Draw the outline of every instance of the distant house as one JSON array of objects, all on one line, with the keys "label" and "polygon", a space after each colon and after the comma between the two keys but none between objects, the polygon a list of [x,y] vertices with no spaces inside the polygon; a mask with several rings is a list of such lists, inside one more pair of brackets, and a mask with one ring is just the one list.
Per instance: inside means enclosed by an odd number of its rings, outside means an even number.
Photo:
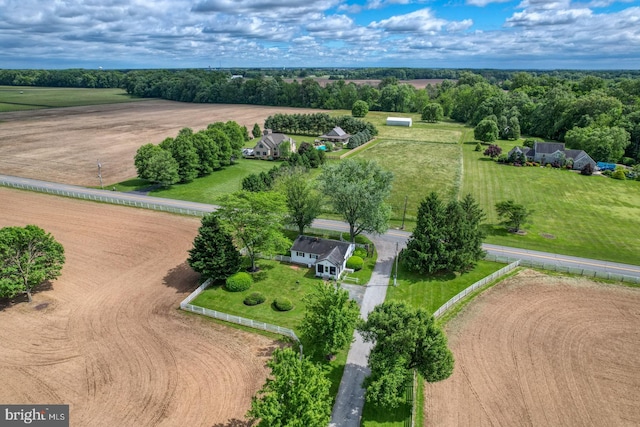
[{"label": "distant house", "polygon": [[347,144],[351,135],[345,132],[342,128],[338,127],[334,127],[332,130],[323,135],[319,137],[321,140],[328,141],[335,143]]},{"label": "distant house", "polygon": [[296,145],[293,139],[281,133],[274,133],[269,129],[265,129],[263,132],[263,136],[253,149],[253,157],[261,159],[276,159],[280,157],[282,153],[283,145],[284,143],[289,149],[289,153],[296,151]]},{"label": "distant house", "polygon": [[535,142],[533,148],[525,147],[515,147],[509,151],[508,156],[524,154],[528,161],[538,162],[543,165],[548,163],[552,164],[556,162],[562,163],[562,161],[571,159],[573,162],[573,169],[580,170],[589,162],[595,170],[596,163],[584,150],[578,150],[566,149],[564,143]]},{"label": "distant house", "polygon": [[388,126],[402,126],[411,127],[412,125],[412,118],[391,117],[387,117],[386,124]]},{"label": "distant house", "polygon": [[346,261],[353,253],[356,247],[353,243],[337,241],[338,240],[325,239],[300,235],[294,242],[291,248],[291,262],[315,267],[315,276],[338,279],[346,267]]}]

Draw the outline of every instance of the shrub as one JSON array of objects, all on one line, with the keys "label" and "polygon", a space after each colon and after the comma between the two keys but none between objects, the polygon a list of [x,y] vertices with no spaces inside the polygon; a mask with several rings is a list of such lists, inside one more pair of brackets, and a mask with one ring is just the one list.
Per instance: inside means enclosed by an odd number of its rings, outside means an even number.
[{"label": "shrub", "polygon": [[266,300],[265,296],[262,293],[258,292],[253,292],[244,299],[244,304],[248,306],[253,306],[261,304]]},{"label": "shrub", "polygon": [[477,152],[481,151],[482,150],[482,146],[481,143],[478,142],[476,145],[475,150]]},{"label": "shrub", "polygon": [[623,157],[622,162],[625,166],[632,166],[636,164],[636,163],[635,159],[628,157]]},{"label": "shrub", "polygon": [[226,279],[225,287],[228,291],[233,292],[239,292],[244,291],[250,288],[252,283],[252,277],[248,273],[244,272],[239,272]]},{"label": "shrub", "polygon": [[366,249],[359,247],[357,248],[356,248],[353,254],[355,256],[357,256],[364,259],[365,258],[368,256]]},{"label": "shrub", "polygon": [[291,301],[288,298],[284,297],[279,297],[274,300],[274,307],[279,311],[289,311],[293,309],[293,305]]},{"label": "shrub", "polygon": [[362,258],[359,256],[356,255],[352,256],[347,260],[346,267],[355,271],[361,270],[363,266],[364,262]]},{"label": "shrub", "polygon": [[613,179],[624,180],[626,179],[626,175],[624,170],[622,169],[616,169],[611,175],[611,176]]}]

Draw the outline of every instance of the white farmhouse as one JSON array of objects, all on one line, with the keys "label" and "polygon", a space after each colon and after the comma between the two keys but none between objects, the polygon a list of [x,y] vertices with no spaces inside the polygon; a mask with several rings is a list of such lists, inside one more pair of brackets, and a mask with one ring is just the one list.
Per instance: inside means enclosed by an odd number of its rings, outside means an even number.
[{"label": "white farmhouse", "polygon": [[356,246],[352,243],[301,235],[294,241],[291,250],[291,262],[306,265],[309,267],[315,266],[315,276],[318,277],[338,279],[346,267],[346,261],[353,253]]}]

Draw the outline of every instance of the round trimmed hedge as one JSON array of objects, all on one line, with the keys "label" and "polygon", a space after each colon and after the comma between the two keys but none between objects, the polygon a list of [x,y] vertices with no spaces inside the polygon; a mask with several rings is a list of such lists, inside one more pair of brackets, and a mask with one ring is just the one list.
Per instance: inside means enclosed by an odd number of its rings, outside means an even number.
[{"label": "round trimmed hedge", "polygon": [[364,262],[362,258],[356,255],[352,256],[347,260],[346,267],[355,271],[361,270],[363,268]]},{"label": "round trimmed hedge", "polygon": [[244,272],[238,272],[231,276],[226,279],[225,287],[228,291],[233,292],[239,292],[244,291],[250,288],[252,283],[252,277],[248,273]]},{"label": "round trimmed hedge", "polygon": [[293,309],[293,305],[291,301],[288,298],[284,297],[279,297],[274,300],[274,307],[279,311],[289,311]]},{"label": "round trimmed hedge", "polygon": [[367,257],[367,253],[366,249],[359,247],[357,248],[356,248],[353,254],[355,256],[357,256],[364,259],[365,258]]},{"label": "round trimmed hedge", "polygon": [[253,306],[261,304],[266,301],[266,298],[262,293],[258,292],[253,292],[244,299],[243,303],[248,306]]}]

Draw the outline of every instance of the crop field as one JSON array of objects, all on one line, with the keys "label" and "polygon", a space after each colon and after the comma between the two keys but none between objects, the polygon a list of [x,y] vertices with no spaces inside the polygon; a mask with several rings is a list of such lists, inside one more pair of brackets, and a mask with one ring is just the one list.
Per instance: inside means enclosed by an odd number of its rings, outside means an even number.
[{"label": "crop field", "polygon": [[146,143],[159,143],[167,137],[175,137],[180,129],[190,126],[195,132],[214,122],[232,120],[251,129],[256,122],[262,127],[266,118],[274,113],[304,113],[312,110],[241,105],[211,104],[192,104],[158,100],[146,100],[138,102],[0,113],[0,173],[10,175],[85,186],[99,186],[97,160],[101,161],[103,181],[108,186],[136,177],[136,172],[133,161],[137,148]]},{"label": "crop field", "polygon": [[568,426],[601,425],[640,425],[640,407],[637,403],[637,391],[640,387],[640,344],[636,328],[640,320],[640,289],[595,283],[583,278],[566,278],[546,275],[530,270],[524,270],[481,294],[456,317],[447,323],[446,332],[457,364],[452,375],[448,380],[425,385],[424,412],[427,426],[531,425]]},{"label": "crop field", "polygon": [[448,200],[457,196],[462,172],[461,151],[461,145],[435,143],[413,140],[393,140],[381,139],[378,143],[369,148],[354,155],[353,158],[358,158],[374,160],[384,168],[394,173],[394,178],[392,186],[392,193],[388,201],[391,205],[393,210],[392,217],[396,222],[402,220],[405,198],[407,196],[407,221],[415,221],[419,203],[432,191],[437,192],[443,199]]},{"label": "crop field", "polygon": [[228,425],[241,422],[250,406],[250,398],[262,385],[267,375],[266,360],[277,343],[266,337],[231,328],[176,310],[179,303],[197,286],[199,278],[184,262],[201,221],[193,218],[0,188],[0,226],[36,224],[52,234],[65,248],[66,261],[60,278],[34,295],[33,303],[3,303],[0,307],[0,379],[0,401],[7,404],[49,403],[70,405],[71,425],[86,426]]},{"label": "crop field", "polygon": [[72,88],[54,88],[23,86],[0,86],[0,112],[30,110],[48,108],[69,107],[121,103],[125,102],[142,101],[143,99],[134,97],[129,95],[122,89],[94,89]]},{"label": "crop field", "polygon": [[[634,264],[639,264],[640,238],[635,230],[640,230],[640,182],[615,180],[601,176],[583,176],[573,171],[535,167],[517,167],[500,165],[473,151],[475,144],[464,144],[464,172],[461,194],[471,193],[487,213],[487,223],[495,225],[487,228],[489,235],[486,241],[492,243]],[[521,236],[507,233],[504,227],[497,226],[498,220],[494,207],[496,203],[508,199],[512,199],[534,211],[531,225],[526,225],[527,235]],[[503,152],[507,152],[514,144],[503,144]]]}]

